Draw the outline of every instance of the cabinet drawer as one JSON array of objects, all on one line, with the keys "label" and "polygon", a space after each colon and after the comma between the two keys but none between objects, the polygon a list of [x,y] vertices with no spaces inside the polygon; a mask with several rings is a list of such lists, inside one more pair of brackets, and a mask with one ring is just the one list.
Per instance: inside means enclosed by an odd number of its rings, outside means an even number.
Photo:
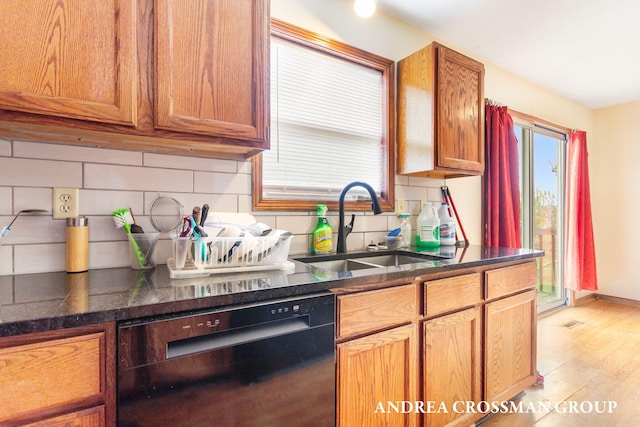
[{"label": "cabinet drawer", "polygon": [[460,309],[480,303],[482,299],[482,295],[481,278],[480,273],[472,273],[459,276],[425,282],[425,316],[430,317],[435,315]]},{"label": "cabinet drawer", "polygon": [[337,298],[337,337],[342,338],[383,329],[404,323],[413,321],[417,315],[417,305],[416,284],[411,284],[390,288],[354,294],[342,295]]},{"label": "cabinet drawer", "polygon": [[516,265],[498,269],[485,271],[486,295],[486,299],[492,299],[530,288],[535,287],[536,281],[536,266],[534,261],[529,263]]},{"label": "cabinet drawer", "polygon": [[100,427],[105,425],[105,409],[103,405],[75,412],[25,425],[24,427],[39,427],[43,426],[52,427]]},{"label": "cabinet drawer", "polygon": [[0,414],[0,422],[30,411],[44,409],[96,396],[100,396],[104,389],[102,381],[105,375],[101,367],[101,355],[104,354],[105,334],[101,332],[91,334],[0,349],[0,400],[2,407]]}]

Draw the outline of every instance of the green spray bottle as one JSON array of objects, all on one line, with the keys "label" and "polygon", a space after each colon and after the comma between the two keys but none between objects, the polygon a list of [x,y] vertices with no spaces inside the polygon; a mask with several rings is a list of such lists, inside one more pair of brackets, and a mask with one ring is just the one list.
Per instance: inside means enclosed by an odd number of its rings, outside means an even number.
[{"label": "green spray bottle", "polygon": [[316,227],[312,234],[312,246],[311,251],[315,254],[325,254],[331,252],[332,248],[332,229],[326,217],[327,206],[323,204],[319,204],[317,207],[318,222]]}]

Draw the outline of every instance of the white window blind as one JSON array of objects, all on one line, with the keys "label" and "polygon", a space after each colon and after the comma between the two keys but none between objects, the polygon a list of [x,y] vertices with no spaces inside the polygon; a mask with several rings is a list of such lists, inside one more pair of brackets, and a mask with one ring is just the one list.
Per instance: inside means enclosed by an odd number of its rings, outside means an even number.
[{"label": "white window blind", "polygon": [[[271,46],[271,149],[263,154],[263,192],[265,198],[326,199],[335,199],[345,185],[353,181],[363,181],[369,183],[379,194],[383,185],[384,162],[383,129],[383,77],[380,71],[303,46],[272,37]],[[357,195],[357,187],[351,195]]]}]

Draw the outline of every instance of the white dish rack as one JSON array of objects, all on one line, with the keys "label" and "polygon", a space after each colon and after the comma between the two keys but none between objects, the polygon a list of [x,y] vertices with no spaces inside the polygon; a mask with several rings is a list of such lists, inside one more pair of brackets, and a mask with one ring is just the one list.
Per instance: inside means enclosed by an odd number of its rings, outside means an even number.
[{"label": "white dish rack", "polygon": [[[294,264],[287,260],[292,237],[289,232],[275,236],[256,237],[252,236],[236,237],[202,237],[196,240],[190,240],[186,243],[178,238],[173,238],[173,258],[167,259],[167,265],[171,278],[178,278],[201,277],[215,274],[261,270],[272,270],[277,269],[286,270],[294,268]],[[182,261],[181,256],[185,258],[181,269]]]}]

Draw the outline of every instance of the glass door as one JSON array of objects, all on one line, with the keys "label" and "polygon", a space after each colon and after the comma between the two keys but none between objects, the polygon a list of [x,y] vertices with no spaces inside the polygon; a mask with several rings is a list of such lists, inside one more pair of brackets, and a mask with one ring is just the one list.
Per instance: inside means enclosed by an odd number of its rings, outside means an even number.
[{"label": "glass door", "polygon": [[537,269],[538,312],[542,312],[566,304],[566,297],[563,284],[564,222],[564,204],[565,184],[564,180],[566,137],[564,133],[531,123],[521,122],[514,118],[515,123],[514,130],[519,142],[521,189],[521,225],[523,246],[544,251],[546,255],[536,259]]}]

